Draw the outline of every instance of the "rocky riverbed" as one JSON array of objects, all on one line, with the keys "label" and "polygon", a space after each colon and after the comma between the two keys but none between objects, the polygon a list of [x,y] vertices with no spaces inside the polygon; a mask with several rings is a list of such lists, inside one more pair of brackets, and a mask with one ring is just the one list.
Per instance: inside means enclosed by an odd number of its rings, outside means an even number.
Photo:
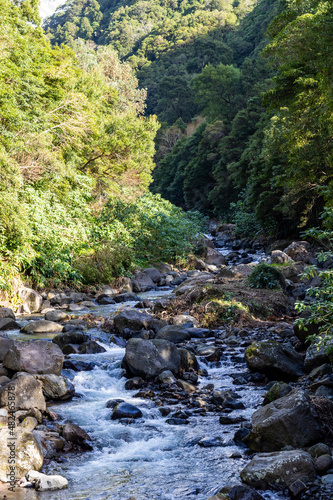
[{"label": "rocky riverbed", "polygon": [[[143,499],[251,500],[289,498],[330,500],[333,496],[333,466],[332,457],[333,431],[333,367],[324,348],[309,347],[305,341],[305,333],[293,328],[292,306],[295,298],[304,295],[310,283],[301,283],[299,271],[315,257],[308,244],[299,242],[265,256],[257,247],[247,248],[217,233],[204,259],[194,259],[190,269],[176,269],[162,263],[120,281],[117,289],[106,287],[98,293],[86,294],[68,290],[39,294],[27,288],[20,290],[22,304],[16,314],[9,308],[0,308],[0,404],[1,444],[0,467],[3,492],[9,499]],[[265,258],[283,264],[281,269],[286,281],[282,290],[254,290],[245,281],[256,262]],[[5,444],[15,436],[15,482],[6,484],[10,449]]]}]

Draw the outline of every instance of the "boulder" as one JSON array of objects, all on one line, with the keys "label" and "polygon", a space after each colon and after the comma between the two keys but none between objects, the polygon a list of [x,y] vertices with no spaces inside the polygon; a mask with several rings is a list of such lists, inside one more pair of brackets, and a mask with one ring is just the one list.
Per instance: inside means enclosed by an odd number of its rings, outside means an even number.
[{"label": "boulder", "polygon": [[173,343],[163,340],[147,340],[136,338],[132,338],[127,342],[124,360],[124,364],[131,374],[147,379],[153,378],[157,376],[165,370],[170,370],[175,376],[179,372],[181,364],[181,360],[179,352]]},{"label": "boulder", "polygon": [[312,445],[320,440],[321,434],[317,421],[317,415],[313,407],[307,394],[303,391],[299,389],[295,389],[287,395],[255,411],[252,417],[252,428],[250,433],[245,437],[244,442],[251,450],[268,452],[273,451],[278,451],[289,445],[295,448],[300,448]]},{"label": "boulder", "polygon": [[13,347],[14,346],[14,342],[13,340],[8,338],[0,337],[0,361],[1,363],[4,359],[9,349]]},{"label": "boulder", "polygon": [[314,369],[326,363],[330,363],[331,357],[327,352],[328,349],[333,347],[333,339],[331,339],[324,344],[320,342],[320,338],[318,338],[318,341],[313,343],[307,350],[304,362],[306,371],[310,372]]},{"label": "boulder", "polygon": [[155,287],[155,285],[153,281],[146,273],[142,272],[135,275],[136,276],[132,279],[132,283],[133,291],[137,293],[138,292],[144,292],[149,290]]},{"label": "boulder", "polygon": [[190,335],[186,329],[184,327],[175,325],[167,325],[158,331],[155,337],[156,339],[160,339],[175,343],[178,343],[183,342],[187,340],[190,340]]},{"label": "boulder", "polygon": [[271,254],[271,263],[274,264],[284,264],[293,262],[293,259],[288,255],[284,252],[280,250],[273,250]]},{"label": "boulder", "polygon": [[60,475],[46,475],[41,473],[34,470],[32,470],[27,473],[25,477],[27,481],[33,485],[36,491],[52,491],[64,489],[68,487],[68,480]]},{"label": "boulder", "polygon": [[53,310],[55,311],[48,311],[45,315],[45,320],[47,320],[51,322],[65,321],[69,319],[69,317],[65,312],[57,310]]},{"label": "boulder", "polygon": [[151,329],[155,330],[162,325],[158,320],[154,319],[150,314],[136,310],[127,310],[121,312],[114,317],[114,325],[119,333],[123,333],[125,329],[127,329],[133,332],[138,332],[144,329],[146,330]]},{"label": "boulder", "polygon": [[9,317],[5,317],[7,318],[0,318],[0,331],[5,331],[17,329],[20,329],[20,325],[13,319]]},{"label": "boulder", "polygon": [[64,356],[62,352],[58,346],[45,340],[35,340],[37,341],[16,342],[13,347],[9,349],[3,361],[3,366],[8,369],[17,372],[24,372],[36,374],[53,374],[60,375],[63,366]]},{"label": "boulder", "polygon": [[180,314],[182,315],[177,315],[172,318],[172,320],[171,320],[173,325],[185,325],[185,324],[189,327],[196,327],[198,326],[198,322],[193,316],[186,314]]},{"label": "boulder", "polygon": [[255,490],[245,485],[238,485],[240,486],[236,486],[232,487],[228,493],[228,500],[264,500],[264,497],[261,495]]},{"label": "boulder", "polygon": [[57,323],[52,321],[42,320],[36,320],[38,321],[33,321],[29,323],[22,328],[20,329],[21,333],[33,334],[34,333],[52,333],[61,332],[63,328],[62,326]]},{"label": "boulder", "polygon": [[91,439],[90,437],[85,430],[80,427],[74,423],[68,422],[61,428],[60,433],[63,438],[72,443],[81,446],[85,447],[86,441]]},{"label": "boulder", "polygon": [[148,268],[143,270],[143,273],[147,275],[154,283],[159,283],[159,282],[162,277],[161,273],[157,268],[153,267],[152,268]]},{"label": "boulder", "polygon": [[78,331],[72,330],[74,331],[69,331],[56,335],[52,340],[52,342],[59,346],[62,349],[65,345],[70,344],[82,344],[88,341],[89,341],[89,337],[85,334],[80,331]]},{"label": "boulder", "polygon": [[300,241],[298,242],[292,242],[288,247],[284,249],[284,252],[295,261],[300,262],[306,263],[307,264],[311,263],[311,260],[313,256],[311,252],[310,251],[310,245],[308,242],[304,241]]},{"label": "boulder", "polygon": [[102,305],[106,305],[115,304],[115,302],[113,299],[113,297],[108,294],[102,293],[96,297],[96,300],[97,304]]},{"label": "boulder", "polygon": [[255,456],[247,466],[241,471],[240,475],[243,482],[253,487],[265,489],[272,485],[288,487],[293,483],[298,480],[306,482],[312,481],[316,478],[316,474],[314,462],[310,454],[301,450],[293,450],[289,451],[284,451],[269,453],[261,453]]},{"label": "boulder", "polygon": [[39,312],[42,306],[43,301],[42,297],[38,293],[31,289],[29,288],[23,287],[19,289],[18,293],[19,297],[23,302],[23,310],[28,314],[36,313]]},{"label": "boulder", "polygon": [[33,376],[26,373],[17,373],[11,381],[0,389],[0,406],[11,406],[11,398],[8,402],[8,397],[14,397],[13,403],[15,407],[15,411],[20,410],[28,410],[35,408],[41,411],[46,411],[46,406],[45,399],[42,390],[42,386],[40,382],[36,380]]},{"label": "boulder", "polygon": [[52,374],[47,374],[45,375],[35,375],[36,380],[40,381],[42,385],[42,390],[44,395],[47,400],[67,400],[72,398],[75,392],[75,388],[73,384],[65,377]]},{"label": "boulder", "polygon": [[79,346],[78,352],[81,354],[94,354],[106,352],[106,349],[97,342],[93,340],[84,343]]},{"label": "boulder", "polygon": [[302,356],[289,344],[283,344],[276,342],[257,342],[248,347],[245,353],[245,357],[246,363],[249,369],[263,373],[270,379],[280,378],[282,380],[296,379],[304,374],[304,364]]},{"label": "boulder", "polygon": [[15,480],[22,477],[31,470],[40,470],[43,464],[43,455],[42,448],[33,434],[23,428],[17,427],[15,430],[15,439],[14,441],[7,426],[0,429],[0,481],[7,482],[11,482],[11,476],[6,474],[9,472],[9,466],[8,461],[13,454],[15,455],[14,476]]},{"label": "boulder", "polygon": [[176,383],[177,380],[173,374],[170,370],[165,370],[159,374],[158,379],[161,383],[167,384],[171,384]]},{"label": "boulder", "polygon": [[285,396],[290,393],[292,390],[292,386],[283,382],[277,382],[270,387],[264,398],[263,405],[264,406],[280,398]]},{"label": "boulder", "polygon": [[115,406],[112,413],[111,418],[113,420],[124,418],[136,419],[142,417],[142,413],[140,409],[133,405],[125,402],[124,402]]},{"label": "boulder", "polygon": [[70,297],[63,293],[58,293],[60,294],[56,294],[51,298],[50,299],[50,303],[53,307],[53,305],[58,305],[62,306],[63,305],[69,304],[73,301],[72,300]]},{"label": "boulder", "polygon": [[127,292],[125,293],[121,293],[113,297],[115,303],[127,302],[132,301],[140,301],[140,297],[133,293]]},{"label": "boulder", "polygon": [[226,263],[226,258],[219,252],[215,249],[211,248],[207,248],[207,253],[205,259],[206,264],[212,265],[211,264],[218,266],[227,264]]},{"label": "boulder", "polygon": [[191,352],[186,349],[180,348],[182,349],[178,349],[178,352],[180,356],[180,362],[182,371],[187,372],[191,371],[192,370],[196,371],[199,369],[199,365],[196,356]]},{"label": "boulder", "polygon": [[16,319],[15,316],[14,311],[13,313],[12,309],[4,307],[0,307],[0,318],[10,318],[15,320]]}]

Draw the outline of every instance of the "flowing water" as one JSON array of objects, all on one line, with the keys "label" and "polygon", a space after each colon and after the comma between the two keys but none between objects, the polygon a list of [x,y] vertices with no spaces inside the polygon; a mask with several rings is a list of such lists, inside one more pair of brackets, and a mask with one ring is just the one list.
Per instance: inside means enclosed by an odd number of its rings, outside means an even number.
[{"label": "flowing water", "polygon": [[[107,340],[109,336],[98,329],[88,331],[107,349],[105,353],[90,355],[71,355],[75,359],[94,362],[95,368],[91,371],[76,372],[64,369],[64,374],[72,380],[79,396],[70,402],[56,405],[51,408],[63,419],[68,419],[84,428],[93,439],[94,450],[66,460],[62,463],[50,462],[45,472],[64,475],[69,481],[69,490],[41,493],[26,489],[16,493],[14,499],[69,500],[126,500],[133,495],[138,500],[205,500],[220,490],[223,486],[239,482],[239,473],[248,461],[243,449],[234,444],[233,437],[238,425],[221,425],[217,414],[200,415],[193,412],[188,425],[168,425],[153,402],[135,396],[136,391],[124,390],[125,379],[122,375],[121,362],[126,349],[110,344]],[[207,369],[209,376],[200,380],[201,387],[213,382],[215,389],[236,390],[245,406],[245,410],[233,410],[229,416],[241,415],[249,419],[262,400],[265,390],[254,386],[234,386],[231,374],[244,372],[246,365],[241,360],[242,348],[228,348],[224,352],[220,366],[201,363],[201,367]],[[126,425],[110,418],[112,410],[105,407],[107,400],[120,398],[141,408],[144,417]],[[93,313],[106,317],[113,315],[121,308],[131,308],[135,303],[128,302],[124,304],[98,306]],[[223,438],[222,445],[210,448],[202,448],[196,443],[204,436]],[[138,295],[153,300],[172,294],[170,290],[159,290]],[[277,493],[266,492],[262,495],[267,499],[281,498]],[[15,338],[32,338],[15,331],[9,333]],[[228,458],[236,452],[241,453],[242,458]],[[180,404],[172,407],[173,412],[182,408]]]}]

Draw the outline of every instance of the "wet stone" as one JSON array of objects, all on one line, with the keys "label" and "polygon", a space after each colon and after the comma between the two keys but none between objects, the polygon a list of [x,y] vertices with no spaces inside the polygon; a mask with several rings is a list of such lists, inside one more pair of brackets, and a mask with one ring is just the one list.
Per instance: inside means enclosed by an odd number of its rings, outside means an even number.
[{"label": "wet stone", "polygon": [[135,419],[140,418],[142,417],[142,413],[140,409],[128,403],[121,403],[116,406],[115,407],[112,413],[111,418],[113,420],[126,418]]},{"label": "wet stone", "polygon": [[223,446],[224,444],[224,442],[222,438],[220,437],[207,437],[205,436],[198,441],[198,445],[206,448]]}]

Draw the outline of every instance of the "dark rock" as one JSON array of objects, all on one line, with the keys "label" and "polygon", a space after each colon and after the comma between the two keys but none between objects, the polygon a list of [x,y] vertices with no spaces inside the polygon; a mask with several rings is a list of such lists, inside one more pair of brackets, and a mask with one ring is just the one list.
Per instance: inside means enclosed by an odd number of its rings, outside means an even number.
[{"label": "dark rock", "polygon": [[162,277],[161,273],[157,268],[153,267],[152,268],[148,268],[143,270],[143,273],[147,275],[154,283],[159,283]]},{"label": "dark rock", "polygon": [[215,361],[219,361],[221,357],[222,353],[221,349],[215,347],[210,345],[203,345],[198,347],[196,351],[197,356],[202,357],[203,357],[208,361],[214,362]]},{"label": "dark rock", "polygon": [[304,241],[300,241],[298,242],[292,242],[288,247],[284,249],[284,252],[291,258],[295,261],[298,262],[306,263],[306,264],[310,263],[313,256],[313,255],[310,250],[310,245],[308,242]]},{"label": "dark rock", "polygon": [[2,362],[4,359],[9,349],[14,347],[14,342],[13,340],[8,338],[0,337],[0,361]]},{"label": "dark rock", "polygon": [[228,498],[231,500],[264,500],[264,499],[258,492],[247,486],[243,485],[239,486],[236,486],[230,489],[228,493]]},{"label": "dark rock", "polygon": [[85,442],[91,439],[85,430],[73,423],[66,423],[61,429],[60,435],[67,441],[74,444],[78,445],[85,449],[92,449],[92,447]]},{"label": "dark rock", "polygon": [[165,340],[170,342],[177,343],[183,342],[190,339],[190,336],[188,332],[184,327],[175,325],[167,325],[157,332],[155,338]]},{"label": "dark rock", "polygon": [[185,419],[177,418],[168,418],[167,420],[166,418],[166,423],[170,425],[185,425],[189,424],[189,421]]},{"label": "dark rock", "polygon": [[322,455],[315,460],[315,466],[317,471],[319,475],[322,475],[332,468],[333,464],[332,456],[327,454],[328,455]]},{"label": "dark rock", "polygon": [[133,310],[126,310],[128,311],[123,311],[117,314],[114,319],[114,325],[118,332],[123,333],[126,328],[133,332],[139,332],[142,330],[151,330],[157,331],[161,327],[161,323],[149,314],[141,311]]},{"label": "dark rock", "polygon": [[[186,372],[193,370],[198,372],[199,366],[196,356],[191,352],[186,349],[181,348],[183,349],[178,349],[178,352],[180,356],[180,361],[182,370]],[[204,376],[206,375],[201,375]]]},{"label": "dark rock", "polygon": [[312,457],[316,459],[317,458],[323,455],[330,455],[331,453],[329,446],[323,443],[317,443],[306,450],[310,453]]},{"label": "dark rock", "polygon": [[45,315],[45,320],[53,322],[64,321],[68,320],[69,318],[69,317],[65,312],[57,310],[53,310],[55,311],[48,311]]},{"label": "dark rock", "polygon": [[90,341],[84,343],[79,346],[79,353],[82,354],[94,354],[106,352],[106,349],[95,341],[94,340],[90,340]]},{"label": "dark rock", "polygon": [[276,342],[258,342],[252,345],[245,351],[245,358],[248,368],[265,374],[268,378],[273,379],[278,377],[285,380],[298,378],[304,374],[304,365],[302,356],[289,344],[283,344]]},{"label": "dark rock", "polygon": [[222,438],[218,436],[219,437],[210,437],[204,436],[206,437],[202,437],[198,442],[198,445],[206,448],[223,446],[224,444],[224,442]]},{"label": "dark rock", "polygon": [[115,407],[110,418],[114,420],[124,418],[136,419],[142,417],[142,413],[140,409],[128,403],[121,403]]},{"label": "dark rock", "polygon": [[240,423],[245,421],[245,418],[241,416],[236,417],[226,416],[224,415],[219,417],[219,423],[222,425],[232,425]]},{"label": "dark rock", "polygon": [[16,320],[15,315],[12,309],[4,307],[0,307],[0,318],[10,318]]},{"label": "dark rock", "polygon": [[[5,317],[1,318],[0,316],[0,331],[7,331],[11,330],[20,329],[20,325],[13,319],[10,317]],[[0,309],[1,311],[1,307]]]},{"label": "dark rock", "polygon": [[299,495],[307,489],[307,486],[300,480],[296,480],[289,486],[289,490],[290,492],[293,497],[297,497]]},{"label": "dark rock", "polygon": [[89,371],[93,370],[95,365],[91,362],[82,361],[76,360],[69,360],[65,359],[64,361],[63,368],[66,369],[71,369],[77,372],[80,371]]},{"label": "dark rock", "polygon": [[75,392],[75,388],[73,384],[65,377],[52,374],[48,374],[46,375],[35,375],[34,377],[41,382],[42,386],[42,390],[44,395],[47,400],[68,400],[73,397]]},{"label": "dark rock", "polygon": [[52,374],[60,375],[63,366],[64,356],[59,347],[53,343],[43,340],[35,340],[37,341],[16,342],[13,347],[9,349],[3,361],[3,366],[8,369],[17,372],[24,372],[36,374]]},{"label": "dark rock", "polygon": [[157,376],[164,370],[169,370],[174,374],[178,374],[181,366],[181,358],[178,350],[173,343],[158,339],[156,340],[149,340],[137,339],[131,338],[126,345],[126,351],[124,359],[124,363],[129,372],[136,376],[140,376],[145,379],[153,378]]},{"label": "dark rock", "polygon": [[79,331],[75,330],[71,331],[67,331],[64,333],[59,334],[55,336],[52,340],[52,342],[59,346],[62,349],[65,345],[70,344],[83,344],[83,343],[88,341],[89,337],[85,334]]},{"label": "dark rock", "polygon": [[145,385],[145,381],[140,377],[134,377],[134,378],[127,380],[125,384],[125,389],[128,390],[134,390],[142,387]]},{"label": "dark rock", "polygon": [[327,353],[328,349],[333,346],[333,340],[331,339],[324,344],[320,343],[320,339],[318,337],[318,341],[313,343],[307,350],[305,359],[304,364],[305,362],[305,368],[307,372],[311,372],[315,368],[327,363],[328,364],[330,363],[330,359]]},{"label": "dark rock", "polygon": [[106,408],[112,408],[112,409],[114,408],[121,403],[122,403],[125,401],[121,399],[114,399],[116,400],[111,400],[107,401],[106,406]]},{"label": "dark rock", "polygon": [[212,399],[215,404],[222,406],[225,408],[238,409],[244,409],[245,407],[243,403],[236,400],[237,399],[238,399],[237,395],[228,391],[215,391],[212,395]]},{"label": "dark rock", "polygon": [[292,387],[290,385],[283,382],[277,382],[269,389],[264,398],[263,405],[263,406],[268,404],[280,398],[285,396],[291,392],[292,391]]},{"label": "dark rock", "polygon": [[298,448],[305,447],[319,441],[321,434],[316,418],[317,416],[306,393],[299,389],[295,389],[287,395],[255,411],[252,417],[252,428],[250,433],[243,442],[254,451],[275,451],[280,450],[288,445]]},{"label": "dark rock", "polygon": [[140,296],[139,298],[136,294],[129,292],[125,293],[122,293],[114,296],[113,298],[116,303],[127,302],[132,301],[136,301],[140,300]]},{"label": "dark rock", "polygon": [[234,435],[233,440],[237,445],[244,446],[244,441],[249,434],[250,433],[250,429],[246,427],[241,427],[236,431]]},{"label": "dark rock", "polygon": [[266,489],[271,485],[280,485],[288,487],[297,480],[306,482],[313,481],[316,477],[316,473],[312,456],[301,450],[292,450],[290,451],[284,451],[269,453],[261,453],[255,456],[247,466],[242,470],[240,475],[243,482],[247,483],[249,486]]},{"label": "dark rock", "polygon": [[104,293],[99,295],[96,298],[96,302],[100,305],[106,305],[115,304],[115,300],[109,295]]},{"label": "dark rock", "polygon": [[143,272],[135,275],[135,276],[132,280],[133,291],[136,292],[144,292],[150,290],[155,287],[155,284],[149,276]]}]

